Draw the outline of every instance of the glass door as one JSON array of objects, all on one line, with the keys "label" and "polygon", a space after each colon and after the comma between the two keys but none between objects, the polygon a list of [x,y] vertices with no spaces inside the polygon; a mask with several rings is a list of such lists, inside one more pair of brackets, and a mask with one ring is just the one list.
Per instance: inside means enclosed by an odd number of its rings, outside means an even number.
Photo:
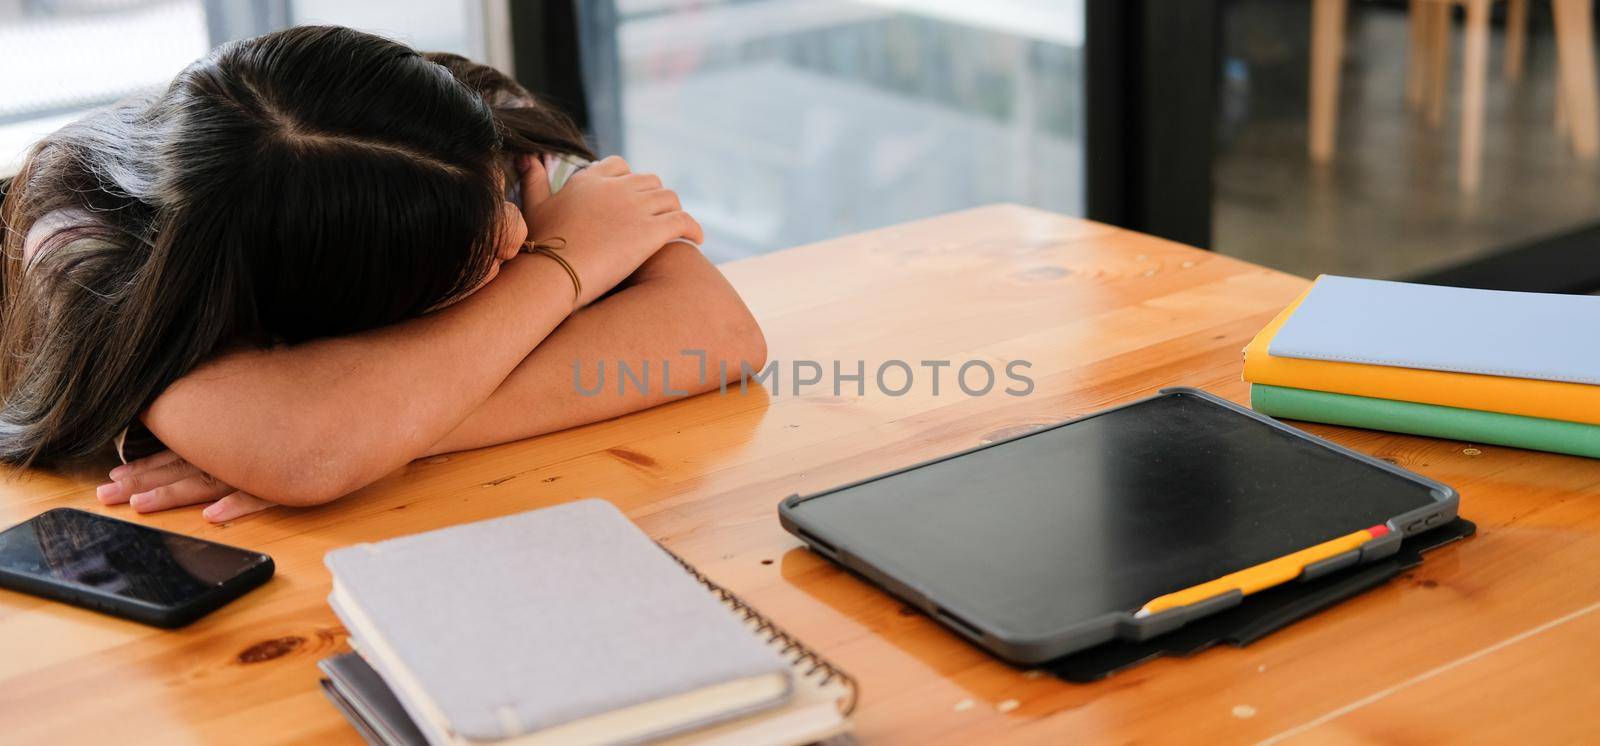
[{"label": "glass door", "polygon": [[590,126],[602,151],[622,153],[637,167],[660,173],[707,229],[707,254],[722,261],[988,203],[1016,202],[1078,216],[1084,212],[1084,0],[671,0],[604,0],[576,3]]}]

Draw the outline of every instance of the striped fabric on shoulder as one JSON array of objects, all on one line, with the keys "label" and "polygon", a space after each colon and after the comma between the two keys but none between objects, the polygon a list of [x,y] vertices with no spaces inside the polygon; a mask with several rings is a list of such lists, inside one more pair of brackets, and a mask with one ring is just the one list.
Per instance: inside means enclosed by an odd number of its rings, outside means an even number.
[{"label": "striped fabric on shoulder", "polygon": [[565,186],[572,176],[582,169],[587,167],[591,162],[580,157],[566,154],[551,154],[544,156],[543,161],[548,175],[551,194],[555,193]]}]

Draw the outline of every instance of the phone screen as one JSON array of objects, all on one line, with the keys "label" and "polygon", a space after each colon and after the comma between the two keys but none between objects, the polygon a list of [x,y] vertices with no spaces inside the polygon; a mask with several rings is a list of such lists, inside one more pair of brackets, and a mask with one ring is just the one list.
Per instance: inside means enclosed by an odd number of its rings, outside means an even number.
[{"label": "phone screen", "polygon": [[76,586],[164,607],[180,606],[269,559],[264,555],[72,509],[52,510],[0,533],[0,570],[31,576],[53,583]]}]

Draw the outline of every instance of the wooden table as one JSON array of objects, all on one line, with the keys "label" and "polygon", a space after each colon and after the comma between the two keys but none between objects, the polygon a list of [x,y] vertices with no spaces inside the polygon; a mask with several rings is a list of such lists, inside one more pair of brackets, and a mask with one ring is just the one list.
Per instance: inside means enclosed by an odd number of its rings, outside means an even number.
[{"label": "wooden table", "polygon": [[[1157,661],[1092,685],[1075,685],[1006,667],[806,550],[778,526],[774,506],[786,495],[825,487],[1140,397],[1169,385],[1195,385],[1243,402],[1240,349],[1307,281],[1117,228],[1012,206],[994,206],[759,257],[724,268],[762,319],[776,360],[865,361],[869,371],[885,360],[1030,360],[1037,387],[1031,396],[965,396],[946,381],[937,398],[922,384],[901,398],[816,386],[795,397],[787,369],[779,392],[693,398],[633,416],[534,440],[421,462],[332,505],[306,510],[278,509],[215,528],[189,509],[138,519],[161,527],[266,551],[278,560],[278,576],[265,587],[184,631],[165,632],[0,590],[0,741],[251,742],[358,742],[317,688],[316,660],[345,648],[345,633],[325,603],[330,581],[321,559],[328,549],[595,496],[610,498],[646,530],[859,677],[865,690],[855,727],[863,743],[990,742],[1438,742],[1444,739],[1569,741],[1600,732],[1600,463],[1577,458],[1331,427],[1312,430],[1455,486],[1481,535],[1437,552],[1406,577],[1248,647]],[[63,505],[128,516],[95,503],[91,481],[35,473],[0,487],[0,524]]]}]

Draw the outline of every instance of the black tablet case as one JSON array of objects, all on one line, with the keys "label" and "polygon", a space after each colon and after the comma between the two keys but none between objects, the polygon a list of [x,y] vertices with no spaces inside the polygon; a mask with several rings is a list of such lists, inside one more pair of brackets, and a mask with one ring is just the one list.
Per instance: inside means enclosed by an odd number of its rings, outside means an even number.
[{"label": "black tablet case", "polygon": [[1436,528],[1403,540],[1398,551],[1389,557],[1307,581],[1285,584],[1250,596],[1238,606],[1195,621],[1159,637],[1141,642],[1115,641],[1055,659],[1039,666],[1070,682],[1088,683],[1163,656],[1189,656],[1221,643],[1243,647],[1293,623],[1381,585],[1422,563],[1424,553],[1473,535],[1477,527],[1470,521],[1458,518]]},{"label": "black tablet case", "polygon": [[[1184,606],[1141,617],[1121,606],[1052,633],[1049,638],[1012,632],[1012,640],[997,634],[993,625],[974,618],[983,609],[972,599],[952,598],[931,588],[927,578],[913,578],[866,555],[872,546],[861,541],[841,541],[835,529],[822,526],[802,508],[806,503],[900,477],[928,479],[924,470],[958,458],[1084,424],[1091,420],[1138,407],[1148,407],[1142,417],[1164,417],[1158,425],[1171,431],[1174,425],[1198,428],[1182,431],[1184,439],[1206,427],[1243,427],[1242,422],[1256,421],[1278,436],[1309,447],[1322,459],[1366,466],[1365,474],[1376,474],[1434,494],[1434,502],[1388,518],[1389,533],[1348,552],[1306,566],[1304,577],[1310,579],[1332,576],[1348,568],[1373,564],[1397,551],[1404,537],[1417,535],[1454,520],[1459,497],[1450,487],[1294,428],[1209,393],[1193,388],[1175,387],[1145,399],[814,494],[790,496],[778,506],[781,525],[812,548],[895,595],[996,655],[1018,665],[1039,665],[1098,646],[1119,641],[1134,644],[1151,641],[1204,618],[1240,606],[1246,597],[1236,591]],[[1252,463],[1257,452],[1217,450],[1210,461],[1226,466],[1225,473]],[[1161,459],[1161,441],[1138,441],[1147,435],[1123,426],[1134,440],[1111,447],[1123,454],[1135,452],[1129,443],[1139,442],[1154,461]],[[902,515],[882,516],[886,509],[874,506],[878,514],[862,518],[849,529],[887,522],[909,524]],[[1192,424],[1176,419],[1165,402],[1184,402],[1198,415]],[[1238,478],[1260,480],[1264,470],[1280,467],[1254,462]],[[928,522],[911,529],[922,534],[936,533],[940,524]],[[1336,489],[1372,489],[1375,481],[1357,485],[1335,484]],[[985,495],[983,489],[972,487],[962,494]],[[939,541],[938,537],[912,536],[914,541]],[[1196,447],[1176,439],[1169,447]],[[901,540],[894,545],[897,550],[913,545]],[[1132,480],[1151,472],[1136,469]],[[1304,474],[1292,475],[1303,488]],[[1314,522],[1302,521],[1299,529],[1305,530]],[[995,545],[1009,552],[1018,546]],[[1036,605],[1042,603],[1037,595],[1028,597]],[[1186,527],[1168,525],[1169,533]],[[1149,495],[1160,496],[1159,490],[1147,489]],[[986,509],[983,504],[973,503],[974,509]]]}]

